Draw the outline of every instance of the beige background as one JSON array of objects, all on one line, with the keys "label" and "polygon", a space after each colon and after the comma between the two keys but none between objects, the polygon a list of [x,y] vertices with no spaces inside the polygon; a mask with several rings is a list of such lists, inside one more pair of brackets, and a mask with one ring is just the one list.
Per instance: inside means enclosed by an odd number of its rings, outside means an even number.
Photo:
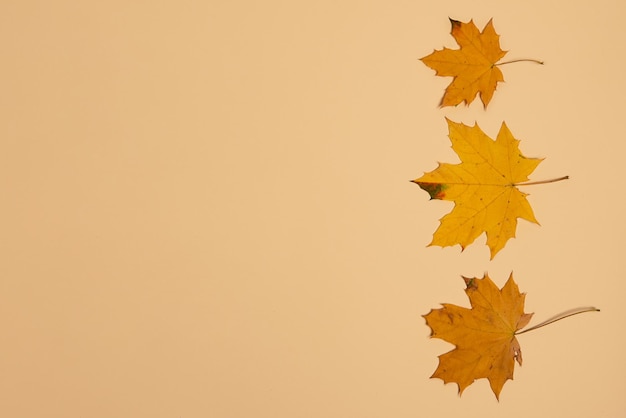
[{"label": "beige background", "polygon": [[[0,416],[11,417],[616,417],[626,412],[624,338],[624,202],[621,185],[625,176],[624,101],[626,90],[622,1],[564,2],[553,8],[544,1],[315,1],[130,1],[95,2],[63,1],[2,1],[0,11]],[[570,174],[570,181],[530,188],[530,199],[541,227],[521,221],[516,238],[490,263],[484,236],[468,249],[425,247],[451,203],[435,201],[409,181],[434,168],[437,161],[456,161],[448,141],[445,117],[472,125],[475,120],[492,137],[504,119],[529,157],[547,157],[531,177],[534,181]],[[444,301],[468,306],[460,276],[489,274],[501,286],[511,270],[527,299],[527,311],[535,313],[535,323],[565,309],[588,304],[603,308],[519,337],[526,361],[504,388],[498,404],[484,379],[475,383],[459,399],[455,386],[428,379],[449,343],[428,339],[429,330],[420,316]],[[436,105],[450,79],[437,77],[417,59],[437,48],[454,46],[447,16],[482,26],[492,17],[508,57],[545,59],[545,66],[522,63],[502,67],[506,82],[500,85],[487,112],[479,105],[439,110]]]}]

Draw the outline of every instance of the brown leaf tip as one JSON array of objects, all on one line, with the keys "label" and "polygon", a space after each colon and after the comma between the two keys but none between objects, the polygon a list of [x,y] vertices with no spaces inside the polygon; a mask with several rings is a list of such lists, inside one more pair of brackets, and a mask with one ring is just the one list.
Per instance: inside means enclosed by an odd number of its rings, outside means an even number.
[{"label": "brown leaf tip", "polygon": [[451,31],[454,31],[455,28],[460,28],[462,22],[455,20],[449,17],[449,18],[451,25]]},{"label": "brown leaf tip", "polygon": [[477,281],[476,283],[477,278],[471,278],[463,276],[462,275],[463,280],[464,280],[466,285],[466,289],[476,289],[477,287]]},{"label": "brown leaf tip", "polygon": [[439,183],[435,183],[421,182],[413,181],[417,184],[424,190],[429,193],[431,199],[441,199],[441,200],[445,198],[445,191],[448,187],[447,185]]}]

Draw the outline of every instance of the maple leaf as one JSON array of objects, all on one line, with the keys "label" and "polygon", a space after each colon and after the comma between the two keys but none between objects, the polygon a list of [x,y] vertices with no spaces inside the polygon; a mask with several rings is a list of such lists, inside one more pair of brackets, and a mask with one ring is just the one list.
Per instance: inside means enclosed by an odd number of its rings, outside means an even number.
[{"label": "maple leaf", "polygon": [[529,328],[522,330],[529,322],[533,313],[524,313],[525,294],[521,293],[511,274],[503,287],[499,289],[485,272],[483,279],[462,277],[466,284],[465,291],[470,301],[471,309],[443,303],[441,309],[433,309],[427,314],[423,316],[431,330],[430,338],[438,338],[455,345],[454,349],[439,356],[439,365],[430,378],[440,378],[446,383],[457,383],[459,395],[477,379],[488,379],[492,390],[497,400],[506,381],[513,378],[515,361],[522,366],[522,355],[521,348],[516,336],[545,326],[571,316],[600,310],[592,306],[570,309]]},{"label": "maple leaf", "polygon": [[[499,42],[499,36],[495,31],[491,19],[480,33],[473,21],[465,23],[450,19],[452,28],[451,33],[460,47],[457,51],[445,47],[441,50],[437,50],[421,59],[424,64],[435,70],[437,76],[453,76],[453,80],[446,90],[440,102],[440,106],[455,106],[464,101],[468,106],[474,99],[478,93],[485,108],[491,100],[498,82],[504,81],[503,75],[498,66],[506,63],[504,62],[497,63],[508,52],[501,50]],[[507,62],[529,61],[544,64],[540,61],[531,59],[521,59]]]},{"label": "maple leaf", "polygon": [[413,181],[429,193],[432,199],[448,200],[456,202],[453,210],[442,218],[430,244],[444,247],[460,244],[462,250],[485,231],[492,258],[505,246],[508,239],[515,237],[517,217],[538,224],[531,207],[526,198],[527,194],[520,191],[516,186],[551,182],[566,179],[567,176],[552,180],[536,182],[527,182],[529,176],[543,159],[524,157],[519,149],[519,141],[515,139],[504,122],[494,142],[476,124],[472,127],[446,119],[453,150],[457,153],[461,160],[460,164],[439,163],[438,168]]},{"label": "maple leaf", "polygon": [[515,335],[517,331],[527,325],[533,314],[524,313],[525,294],[520,293],[512,274],[500,291],[486,273],[483,278],[463,278],[467,286],[465,290],[471,304],[471,309],[465,308],[450,304],[442,304],[443,308],[433,309],[427,314],[423,316],[431,330],[431,337],[441,339],[456,345],[454,349],[439,356],[439,364],[431,378],[440,378],[446,383],[455,382],[458,386],[459,396],[474,380],[484,378],[488,379],[492,390],[498,400],[503,386],[508,379],[513,379],[515,360],[522,366],[522,352]]}]

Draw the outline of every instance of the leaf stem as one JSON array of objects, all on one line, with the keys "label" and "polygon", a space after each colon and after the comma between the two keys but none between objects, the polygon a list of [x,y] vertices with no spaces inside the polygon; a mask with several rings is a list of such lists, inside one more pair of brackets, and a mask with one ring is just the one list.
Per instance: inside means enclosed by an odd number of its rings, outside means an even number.
[{"label": "leaf stem", "polygon": [[564,180],[569,179],[569,176],[563,176],[558,178],[547,180],[536,181],[530,182],[516,183],[513,185],[518,186],[535,185],[539,184],[543,184],[561,181]]},{"label": "leaf stem", "polygon": [[570,316],[586,312],[596,311],[600,312],[600,309],[591,306],[587,307],[574,308],[563,312],[558,314],[553,317],[534,326],[527,329],[516,332],[515,331],[515,335],[523,334],[523,333],[537,329]]},{"label": "leaf stem", "polygon": [[539,60],[533,59],[515,59],[513,60],[501,62],[494,64],[496,66],[518,62],[533,62],[542,65],[544,65],[544,62]]}]

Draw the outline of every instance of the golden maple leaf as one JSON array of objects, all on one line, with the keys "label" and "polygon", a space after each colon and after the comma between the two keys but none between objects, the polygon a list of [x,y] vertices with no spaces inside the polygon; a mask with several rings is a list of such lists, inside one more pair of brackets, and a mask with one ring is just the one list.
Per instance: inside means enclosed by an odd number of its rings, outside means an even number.
[{"label": "golden maple leaf", "polygon": [[446,90],[440,102],[440,106],[455,106],[464,101],[468,106],[479,92],[485,109],[491,100],[498,82],[504,81],[503,74],[495,64],[507,53],[500,48],[499,37],[495,30],[491,19],[480,33],[473,21],[465,23],[450,19],[452,28],[451,33],[461,49],[455,50],[445,48],[438,50],[421,59],[427,66],[435,70],[437,76],[454,76],[453,80]]},{"label": "golden maple leaf", "polygon": [[439,364],[431,378],[440,378],[446,383],[455,382],[458,386],[459,395],[476,379],[487,378],[497,399],[507,379],[513,379],[514,365],[515,360],[522,366],[522,355],[520,346],[515,336],[516,332],[528,324],[533,314],[524,313],[525,294],[520,293],[512,274],[500,291],[486,273],[482,279],[464,277],[467,287],[465,291],[471,303],[471,309],[449,304],[442,304],[443,308],[433,309],[427,314],[423,316],[431,330],[431,337],[442,339],[455,345],[454,349],[439,356]]},{"label": "golden maple leaf", "polygon": [[439,163],[438,168],[413,181],[429,193],[432,199],[448,200],[456,202],[453,210],[442,218],[430,244],[443,247],[460,244],[462,250],[485,231],[492,259],[516,233],[517,217],[538,224],[531,207],[526,198],[527,194],[520,191],[516,186],[543,183],[566,179],[567,176],[552,180],[531,183],[527,181],[529,176],[543,159],[524,157],[519,149],[519,141],[515,139],[504,122],[494,142],[476,124],[472,127],[446,119],[449,127],[449,135],[453,149],[461,159],[461,164]]}]

